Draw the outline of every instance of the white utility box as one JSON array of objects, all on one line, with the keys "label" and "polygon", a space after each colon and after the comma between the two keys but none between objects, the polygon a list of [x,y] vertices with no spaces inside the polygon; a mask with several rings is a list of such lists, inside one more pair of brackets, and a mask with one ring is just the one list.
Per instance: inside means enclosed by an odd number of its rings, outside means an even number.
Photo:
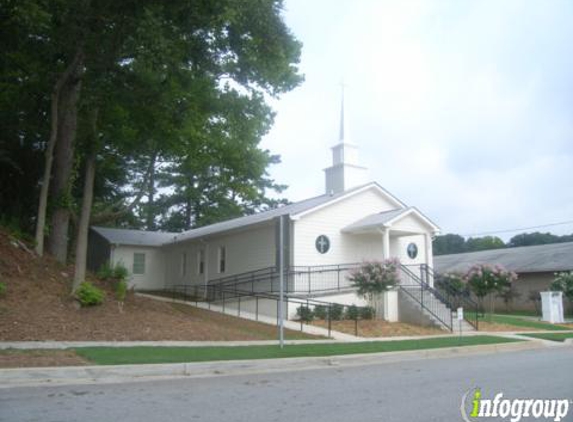
[{"label": "white utility box", "polygon": [[563,292],[557,291],[548,291],[546,292],[540,292],[542,305],[542,320],[551,323],[564,323],[563,296]]}]

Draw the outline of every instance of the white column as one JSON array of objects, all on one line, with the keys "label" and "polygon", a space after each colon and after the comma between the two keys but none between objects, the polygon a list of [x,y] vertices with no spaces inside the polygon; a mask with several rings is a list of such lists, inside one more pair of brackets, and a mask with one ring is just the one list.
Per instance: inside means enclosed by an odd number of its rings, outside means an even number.
[{"label": "white column", "polygon": [[383,258],[385,259],[389,259],[390,257],[390,230],[391,229],[387,228],[383,231]]},{"label": "white column", "polygon": [[[426,233],[424,234],[425,244],[425,251],[426,263],[432,270],[433,268],[433,254],[432,241],[432,237],[430,233]],[[433,277],[429,274],[428,280],[428,284],[432,287],[434,286],[434,282]]]}]

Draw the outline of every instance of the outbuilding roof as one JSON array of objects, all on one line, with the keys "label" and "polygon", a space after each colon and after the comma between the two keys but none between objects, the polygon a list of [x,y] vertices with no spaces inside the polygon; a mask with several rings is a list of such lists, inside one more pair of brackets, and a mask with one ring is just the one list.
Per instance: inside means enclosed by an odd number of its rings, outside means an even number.
[{"label": "outbuilding roof", "polygon": [[106,239],[112,244],[139,246],[160,246],[165,243],[173,241],[175,233],[152,231],[137,230],[95,227],[91,227],[91,229]]},{"label": "outbuilding roof", "polygon": [[509,270],[519,273],[547,272],[566,271],[573,270],[573,242],[518,247],[491,250],[467,253],[434,256],[434,267],[436,271],[440,273],[453,272],[465,272],[474,264],[499,264]]}]

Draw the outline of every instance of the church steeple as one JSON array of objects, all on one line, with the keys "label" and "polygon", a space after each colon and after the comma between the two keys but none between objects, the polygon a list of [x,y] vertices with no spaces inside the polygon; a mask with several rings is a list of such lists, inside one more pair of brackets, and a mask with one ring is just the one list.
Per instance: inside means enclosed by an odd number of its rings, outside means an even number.
[{"label": "church steeple", "polygon": [[346,123],[344,90],[345,86],[342,83],[341,96],[341,107],[340,120],[339,143],[332,148],[332,167],[325,169],[326,183],[326,193],[330,194],[344,191],[367,182],[367,169],[358,164],[358,147],[349,141],[348,131],[348,127]]},{"label": "church steeple", "polygon": [[344,142],[345,138],[345,126],[346,126],[344,110],[344,87],[345,87],[344,83],[341,83],[341,104],[340,123],[339,140],[340,142]]}]

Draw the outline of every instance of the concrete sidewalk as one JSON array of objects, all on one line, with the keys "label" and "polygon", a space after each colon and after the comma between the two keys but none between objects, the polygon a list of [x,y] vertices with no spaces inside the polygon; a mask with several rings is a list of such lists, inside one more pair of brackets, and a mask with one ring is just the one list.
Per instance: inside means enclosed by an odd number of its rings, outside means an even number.
[{"label": "concrete sidewalk", "polygon": [[[334,366],[341,367],[374,364],[382,364],[405,361],[445,358],[449,357],[531,350],[547,347],[546,342],[528,338],[527,342],[455,347],[412,351],[353,354],[325,357],[309,357],[266,359],[186,363],[94,366],[38,368],[20,368],[0,369],[0,389],[30,386],[65,385],[97,383],[113,383],[168,379],[167,378],[228,376],[244,374],[292,371],[326,368]],[[560,347],[569,347],[563,343]]]},{"label": "concrete sidewalk", "polygon": [[[279,340],[246,340],[244,341],[0,341],[0,350],[13,349],[27,350],[38,349],[66,349],[78,347],[130,347],[139,346],[162,347],[227,347],[242,346],[265,345],[277,345]],[[418,340],[422,339],[435,338],[459,337],[459,334],[445,333],[436,335],[406,336],[382,337],[353,337],[351,342],[387,341]],[[479,331],[464,333],[463,337],[474,336],[492,336],[512,338],[523,340],[531,341],[532,338],[524,336],[524,332],[498,332]],[[306,344],[319,344],[344,343],[348,340],[326,339],[308,340],[286,340],[285,345]],[[531,331],[531,333],[573,333],[573,329],[568,331]]]}]

